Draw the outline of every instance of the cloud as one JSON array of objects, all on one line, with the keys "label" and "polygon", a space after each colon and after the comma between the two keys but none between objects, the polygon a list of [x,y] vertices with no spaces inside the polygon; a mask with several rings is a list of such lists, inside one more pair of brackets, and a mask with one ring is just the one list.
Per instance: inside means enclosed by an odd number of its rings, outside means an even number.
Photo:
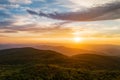
[{"label": "cloud", "polygon": [[108,20],[119,19],[120,17],[120,1],[115,1],[113,2],[104,4],[96,7],[88,8],[84,10],[75,12],[58,13],[57,12],[51,13],[45,13],[41,11],[40,12],[36,12],[32,10],[27,10],[28,13],[32,15],[44,16],[44,17],[60,20],[75,21],[95,21],[104,20]]},{"label": "cloud", "polygon": [[30,0],[23,0],[25,1],[21,0],[7,0],[11,3],[15,3],[16,5],[16,3],[21,4],[31,4],[33,2]]},{"label": "cloud", "polygon": [[65,31],[69,31],[72,29],[61,27],[56,26],[50,27],[46,26],[42,27],[44,26],[40,27],[40,25],[32,24],[28,24],[30,25],[19,26],[15,26],[7,27],[9,26],[4,27],[0,27],[0,33],[11,33],[24,32],[37,33],[47,33],[45,32],[49,33],[60,32],[63,31],[61,32]]},{"label": "cloud", "polygon": [[8,0],[0,0],[0,4],[9,4]]},{"label": "cloud", "polygon": [[17,33],[17,31],[13,30],[0,30],[0,33]]},{"label": "cloud", "polygon": [[17,4],[2,4],[4,5],[0,5],[1,10],[4,10],[12,8],[19,8],[21,6]]},{"label": "cloud", "polygon": [[[76,4],[76,8],[78,6],[91,7],[96,6],[101,4],[105,4],[109,2],[113,2],[113,0],[74,0],[76,1],[72,0],[66,0],[74,4],[75,6]],[[118,0],[116,0],[116,1],[117,1]]]},{"label": "cloud", "polygon": [[40,14],[36,12],[31,10],[27,10],[27,12],[33,15],[38,15]]},{"label": "cloud", "polygon": [[[51,33],[65,31],[69,31],[72,29],[68,28],[63,27],[65,26],[60,26],[63,25],[68,22],[63,22],[56,24],[47,25],[43,25],[39,23],[31,23],[33,22],[29,23],[26,23],[27,19],[26,18],[24,19],[23,17],[23,20],[21,20],[22,16],[21,17],[17,17],[17,18],[12,20],[11,22],[11,20],[3,21],[0,22],[0,33],[14,33],[23,32],[38,33]],[[22,23],[22,25],[19,25],[19,23]],[[24,25],[23,23],[24,21]]]},{"label": "cloud", "polygon": [[8,12],[0,10],[0,17],[9,17],[10,15]]},{"label": "cloud", "polygon": [[11,25],[13,22],[14,21],[1,21],[0,23],[0,27],[3,27]]}]

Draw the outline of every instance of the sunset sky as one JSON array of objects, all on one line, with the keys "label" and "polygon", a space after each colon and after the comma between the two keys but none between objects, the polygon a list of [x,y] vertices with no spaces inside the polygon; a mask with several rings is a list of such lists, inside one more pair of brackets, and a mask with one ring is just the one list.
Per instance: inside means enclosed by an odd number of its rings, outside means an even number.
[{"label": "sunset sky", "polygon": [[120,0],[0,0],[0,44],[11,43],[13,44],[18,43],[23,43],[21,44],[28,43],[64,43],[71,43],[75,44],[80,43],[88,43],[109,44],[120,44],[120,4]]}]

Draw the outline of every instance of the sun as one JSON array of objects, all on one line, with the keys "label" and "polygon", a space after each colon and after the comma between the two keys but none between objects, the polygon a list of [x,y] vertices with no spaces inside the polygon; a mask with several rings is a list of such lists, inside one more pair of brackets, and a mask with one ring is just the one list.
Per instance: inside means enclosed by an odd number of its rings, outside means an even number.
[{"label": "sun", "polygon": [[82,38],[80,37],[76,37],[72,39],[76,42],[77,42],[77,43],[82,41]]}]

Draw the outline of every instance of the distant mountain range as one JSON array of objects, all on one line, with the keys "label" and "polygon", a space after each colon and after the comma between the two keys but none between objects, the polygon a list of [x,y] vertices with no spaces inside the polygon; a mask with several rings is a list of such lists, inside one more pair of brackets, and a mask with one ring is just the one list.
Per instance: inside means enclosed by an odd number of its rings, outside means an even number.
[{"label": "distant mountain range", "polygon": [[7,45],[3,44],[5,45],[0,45],[0,50],[5,49],[14,48],[18,47],[16,48],[27,47],[32,47],[37,49],[46,50],[51,50],[64,54],[62,55],[72,56],[78,54],[96,54],[100,55],[115,56],[120,56],[120,45],[87,45],[76,48],[73,48],[61,46],[56,46],[42,45],[16,45],[18,44],[14,45],[6,44]]},{"label": "distant mountain range", "polygon": [[118,45],[88,45],[82,46],[78,48],[72,48],[61,46],[53,46],[39,45],[41,46],[36,46],[34,47],[38,49],[51,50],[56,51],[63,54],[68,56],[72,56],[78,54],[96,54],[101,55],[116,56],[120,56],[120,46]]},{"label": "distant mountain range", "polygon": [[82,68],[97,69],[120,69],[120,57],[102,55],[94,54],[79,54],[69,57],[71,56],[67,56],[57,52],[49,50],[42,50],[36,49],[29,47],[25,47],[23,48],[14,48],[10,49],[0,50],[0,65],[14,65],[18,64],[16,65],[23,64],[54,64],[62,66],[78,68]]}]

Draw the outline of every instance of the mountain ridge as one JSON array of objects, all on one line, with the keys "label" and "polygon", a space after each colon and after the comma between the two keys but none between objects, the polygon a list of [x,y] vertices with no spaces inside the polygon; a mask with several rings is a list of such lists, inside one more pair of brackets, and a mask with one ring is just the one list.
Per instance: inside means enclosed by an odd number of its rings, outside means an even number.
[{"label": "mountain ridge", "polygon": [[81,44],[81,47],[73,48],[62,46],[58,46],[44,45],[21,45],[23,44],[19,45],[21,44],[16,45],[18,44],[14,45],[16,44],[12,45],[8,44],[9,45],[2,44],[4,45],[0,45],[0,50],[12,48],[17,48],[15,47],[19,48],[26,47],[31,47],[42,50],[50,50],[58,52],[64,54],[62,55],[71,56],[78,54],[84,54],[82,53],[87,54],[93,54],[93,53],[102,55],[115,56],[120,56],[120,45],[105,45],[107,44],[103,45],[93,45],[95,44],[91,45],[86,45],[88,44],[84,45]]},{"label": "mountain ridge", "polygon": [[112,56],[103,55],[93,54],[80,54],[73,56],[67,56],[62,54],[55,51],[47,50],[42,50],[36,49],[29,47],[26,47],[22,48],[15,48],[4,50],[0,50],[0,64],[14,64],[12,65],[21,64],[55,64],[68,67],[84,68],[97,69],[120,69],[120,57]]}]

